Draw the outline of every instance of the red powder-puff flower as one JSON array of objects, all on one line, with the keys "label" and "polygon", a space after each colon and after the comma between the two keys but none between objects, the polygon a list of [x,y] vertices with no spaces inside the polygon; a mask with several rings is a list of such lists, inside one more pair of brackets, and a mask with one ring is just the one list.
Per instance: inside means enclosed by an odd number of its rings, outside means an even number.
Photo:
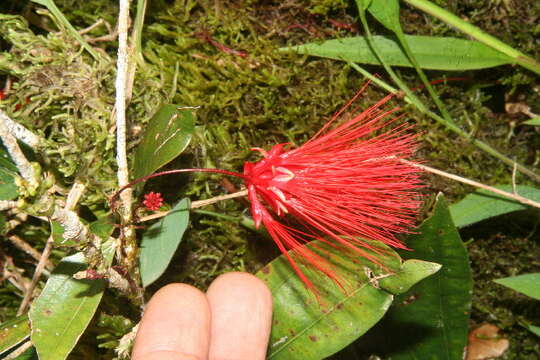
[{"label": "red powder-puff flower", "polygon": [[144,195],[144,199],[143,204],[148,210],[153,211],[157,211],[163,204],[163,199],[161,193],[148,192],[150,193]]},{"label": "red powder-puff flower", "polygon": [[[301,279],[309,289],[317,291],[315,286],[297,265],[297,260],[324,273],[341,286],[343,286],[325,259],[302,245],[316,238],[333,246],[341,246],[373,261],[378,262],[366,249],[374,249],[361,238],[376,240],[397,248],[406,248],[396,237],[397,233],[407,232],[414,223],[420,203],[416,191],[420,186],[419,169],[401,160],[411,157],[417,146],[416,136],[409,132],[410,126],[402,124],[385,131],[386,127],[400,118],[392,115],[398,108],[384,110],[384,106],[392,96],[388,96],[366,110],[347,119],[331,128],[338,119],[343,117],[343,109],[314,136],[300,147],[289,149],[288,144],[277,144],[267,152],[259,148],[252,149],[261,152],[264,158],[256,163],[246,163],[244,167],[244,177],[251,206],[251,212],[257,227],[262,223]],[[288,224],[288,215],[305,228],[299,230]],[[294,255],[290,256],[286,251],[292,249]],[[361,92],[344,108],[349,106]]]},{"label": "red powder-puff flower", "polygon": [[[414,224],[421,201],[416,191],[421,187],[419,169],[406,160],[412,156],[417,146],[416,136],[409,131],[411,127],[405,123],[394,125],[399,118],[393,115],[399,108],[386,109],[387,102],[394,96],[389,95],[362,112],[350,115],[343,114],[368,85],[363,89],[314,136],[301,146],[294,148],[286,144],[279,144],[266,151],[260,148],[252,149],[262,153],[263,159],[255,163],[245,162],[243,174],[220,169],[179,169],[166,171],[139,178],[118,191],[112,198],[112,208],[121,191],[136,184],[154,177],[175,173],[194,172],[218,173],[242,178],[247,188],[253,218],[257,227],[263,224],[297,274],[310,290],[317,294],[317,288],[298,266],[297,261],[323,273],[343,288],[345,284],[339,279],[326,259],[303,245],[316,239],[335,247],[346,249],[348,254],[355,253],[376,263],[381,261],[372,252],[385,255],[382,250],[375,248],[364,239],[378,241],[396,248],[406,248],[395,235],[408,232]],[[157,210],[162,204],[161,194],[150,193],[145,196],[144,205],[151,210]]]}]

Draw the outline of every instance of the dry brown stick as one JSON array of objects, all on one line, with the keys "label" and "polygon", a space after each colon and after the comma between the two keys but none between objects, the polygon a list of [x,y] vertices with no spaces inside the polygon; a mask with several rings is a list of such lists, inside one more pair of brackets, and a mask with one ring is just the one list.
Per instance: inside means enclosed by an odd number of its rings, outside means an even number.
[{"label": "dry brown stick", "polygon": [[32,342],[29,340],[24,343],[18,348],[12,352],[4,358],[6,360],[15,359],[17,358],[26,351],[32,346]]},{"label": "dry brown stick", "polygon": [[523,204],[535,207],[540,208],[540,203],[535,201],[513,193],[507,192],[485,184],[469,179],[434,168],[424,165],[402,159],[401,162],[416,167],[425,171],[460,182],[466,184],[489,191],[510,199],[514,200]]},{"label": "dry brown stick", "polygon": [[[247,196],[248,192],[247,190],[243,190],[232,194],[223,195],[203,200],[195,201],[191,203],[190,208],[191,209],[197,208],[205,206],[221,201],[229,199]],[[160,212],[140,218],[138,222],[143,222],[163,217],[169,214],[171,211],[163,211],[165,212]]]},{"label": "dry brown stick", "polygon": [[[41,257],[41,255],[39,251],[38,251],[34,248],[28,243],[24,240],[18,236],[13,234],[14,235],[9,235],[7,238],[14,246],[23,251],[29,255],[34,259],[39,262]],[[52,270],[53,268],[53,264],[49,262],[48,261],[45,265],[45,266],[48,270]]]},{"label": "dry brown stick", "polygon": [[52,250],[54,244],[54,240],[51,235],[47,241],[38,263],[35,270],[32,280],[28,288],[26,289],[24,297],[18,310],[17,315],[18,316],[22,315],[26,310],[33,296],[34,290],[41,276]]}]

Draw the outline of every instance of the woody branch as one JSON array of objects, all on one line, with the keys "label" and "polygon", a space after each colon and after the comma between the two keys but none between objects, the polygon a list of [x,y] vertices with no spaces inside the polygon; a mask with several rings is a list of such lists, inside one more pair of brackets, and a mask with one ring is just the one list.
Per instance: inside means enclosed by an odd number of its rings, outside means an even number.
[{"label": "woody branch", "polygon": [[31,188],[36,188],[38,185],[38,180],[33,166],[26,158],[18,144],[16,139],[10,131],[7,122],[11,119],[2,111],[0,111],[0,137],[4,145],[18,169],[23,179],[27,181]]}]

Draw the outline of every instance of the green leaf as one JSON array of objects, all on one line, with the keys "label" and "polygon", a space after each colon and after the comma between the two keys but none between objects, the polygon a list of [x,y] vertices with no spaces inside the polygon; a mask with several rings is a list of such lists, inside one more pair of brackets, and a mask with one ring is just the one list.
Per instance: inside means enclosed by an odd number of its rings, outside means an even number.
[{"label": "green leaf", "polygon": [[4,168],[9,171],[10,171],[14,174],[15,174],[19,171],[18,170],[16,166],[12,160],[9,154],[3,145],[0,144],[0,168]]},{"label": "green leaf", "polygon": [[536,335],[540,337],[540,326],[530,325],[528,325],[528,329]]},{"label": "green leaf", "polygon": [[71,247],[80,246],[80,242],[74,239],[70,239],[66,240],[63,236],[64,232],[64,228],[59,222],[55,221],[50,221],[51,227],[51,235],[55,243],[55,246]]},{"label": "green leaf", "polygon": [[[485,190],[481,189],[474,192],[468,195],[460,201],[450,206],[450,212],[456,226],[461,228],[486,219],[508,213],[521,210],[527,209],[526,205],[520,203]],[[518,194],[531,200],[540,201],[540,190],[529,186],[519,185],[516,188]],[[499,185],[493,187],[512,193],[513,189],[512,185]]]},{"label": "green leaf", "polygon": [[[83,253],[77,253],[63,259],[50,277],[40,295],[33,303],[29,315],[32,328],[31,339],[38,352],[40,360],[61,360],[66,359],[91,320],[101,300],[107,282],[102,279],[91,280],[87,279],[78,280],[72,277],[76,273],[85,270],[86,266]],[[114,250],[114,241],[104,243],[103,250],[105,265],[109,266],[112,261]]]},{"label": "green leaf", "polygon": [[383,25],[388,29],[396,33],[402,33],[399,17],[399,2],[396,0],[373,0],[367,9],[370,13],[373,16]]},{"label": "green leaf", "polygon": [[153,282],[161,276],[168,266],[178,246],[189,223],[189,213],[190,203],[189,199],[185,198],[176,204],[169,214],[160,221],[149,227],[145,232],[141,243],[140,258],[140,269],[143,286],[147,286]]},{"label": "green leaf", "polygon": [[18,188],[15,182],[15,178],[16,174],[7,169],[3,167],[0,167],[0,200],[11,200],[15,199],[18,195]]},{"label": "green leaf", "polygon": [[406,243],[413,251],[408,255],[443,264],[439,272],[416,285],[407,292],[398,296],[382,322],[356,344],[357,349],[373,353],[396,360],[428,359],[447,360],[461,360],[467,343],[469,314],[472,294],[472,281],[467,252],[453,223],[444,196],[438,195],[433,215],[420,226],[417,234],[410,236]]},{"label": "green leaf", "polygon": [[148,123],[144,135],[143,139],[137,148],[135,155],[134,169],[133,174],[134,178],[139,178],[148,175],[152,173],[178,156],[188,145],[191,139],[194,128],[194,123],[193,116],[190,110],[183,109],[177,105],[168,104],[161,107]]},{"label": "green leaf", "polygon": [[89,226],[89,230],[94,234],[101,238],[103,240],[107,240],[112,233],[114,229],[114,221],[110,216],[105,216],[93,222]]},{"label": "green leaf", "polygon": [[27,315],[25,314],[5,322],[0,325],[0,355],[18,345],[22,343],[26,339],[30,336],[30,323]]},{"label": "green leaf", "polygon": [[[293,270],[283,255],[274,260],[258,272],[257,276],[267,283],[273,294],[273,324],[268,353],[268,359],[307,360],[324,358],[342,349],[364,333],[380,320],[392,302],[394,294],[381,288],[393,291],[408,287],[415,281],[429,275],[439,267],[434,263],[430,268],[421,266],[413,270],[414,266],[402,264],[397,254],[383,244],[365,240],[380,251],[384,251],[387,256],[368,251],[373,256],[382,264],[384,268],[356,254],[352,254],[343,249],[333,247],[317,240],[305,245],[328,260],[337,276],[345,283],[345,290],[340,288],[326,276],[307,267],[298,261],[298,265],[302,270],[314,283],[319,293],[319,298],[309,291]],[[289,251],[290,256],[295,256],[293,251]],[[416,270],[423,274],[413,274]],[[392,282],[393,277],[399,278]]]},{"label": "green leaf", "polygon": [[527,121],[523,122],[523,124],[538,126],[540,126],[540,115],[539,115]]},{"label": "green leaf", "polygon": [[381,288],[395,294],[401,294],[409,290],[414,285],[425,278],[435,273],[440,270],[441,265],[437,263],[429,262],[415,259],[405,260],[400,269],[394,276],[384,278],[379,281]]},{"label": "green leaf", "polygon": [[32,346],[21,354],[22,355],[17,356],[14,360],[39,360],[35,347]]},{"label": "green leaf", "polygon": [[[435,37],[406,35],[405,38],[421,68],[440,70],[466,70],[487,68],[507,64],[513,62],[510,58],[478,42],[462,39],[446,37]],[[279,49],[281,51],[295,51],[299,53],[346,61],[378,65],[380,64],[377,58],[364,37],[347,38],[326,40],[320,43],[311,43]],[[374,44],[388,65],[412,67],[411,62],[397,42],[392,38],[381,36],[373,36]]]},{"label": "green leaf", "polygon": [[540,273],[531,273],[529,274],[525,274],[512,277],[503,278],[494,280],[494,282],[507,287],[524,294],[537,300],[540,300]]}]

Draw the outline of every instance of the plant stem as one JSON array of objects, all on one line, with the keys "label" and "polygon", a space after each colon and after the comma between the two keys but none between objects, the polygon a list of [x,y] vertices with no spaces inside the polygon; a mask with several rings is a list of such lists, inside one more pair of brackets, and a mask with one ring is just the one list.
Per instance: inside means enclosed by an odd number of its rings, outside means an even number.
[{"label": "plant stem", "polygon": [[127,184],[121,188],[110,198],[111,208],[115,209],[115,204],[118,198],[123,191],[149,179],[165,175],[181,173],[194,172],[202,172],[215,173],[238,177],[242,178],[246,177],[243,174],[226,170],[210,168],[189,168],[185,169],[178,169],[160,172],[148,175],[134,180]]},{"label": "plant stem", "polygon": [[540,75],[540,63],[530,57],[515,49],[496,38],[484,32],[477,27],[467,22],[450,12],[438,6],[427,0],[404,0],[409,4],[433,16],[438,18],[453,27],[504,54],[510,57],[520,65]]},{"label": "plant stem", "polygon": [[[208,199],[191,202],[190,209],[193,209],[209,205],[221,201],[229,199],[247,196],[248,192],[247,190],[243,190],[236,193],[218,196]],[[140,218],[138,222],[143,222],[163,217],[169,214],[171,211],[166,211],[162,212],[159,212]]]},{"label": "plant stem", "polygon": [[[116,159],[118,167],[117,175],[119,188],[125,187],[129,182],[129,175],[127,157],[127,146],[126,111],[127,101],[126,96],[128,84],[129,54],[128,42],[129,12],[130,0],[119,0],[118,31],[117,75],[115,84],[116,92],[115,104],[116,118],[116,139],[117,137]],[[135,238],[135,231],[131,225],[132,219],[132,189],[126,187],[126,190],[120,194],[120,198],[122,206],[121,219],[122,217],[122,237],[118,240],[123,243],[117,245],[122,249],[121,253],[125,254],[125,258],[121,259],[126,268],[131,269],[135,265],[137,256],[137,246]]]},{"label": "plant stem", "polygon": [[[7,240],[9,241],[16,247],[32,257],[35,260],[39,262],[41,257],[41,254],[27,242],[25,240],[14,234],[7,235]],[[45,265],[46,269],[51,270],[54,268],[53,264],[48,261]]]},{"label": "plant stem", "polygon": [[520,203],[538,208],[540,208],[540,203],[516,194],[504,191],[488,185],[469,179],[434,168],[406,160],[402,159],[400,161],[406,164],[416,167],[425,171],[457,181],[466,184],[489,191],[513,200],[520,202]]},{"label": "plant stem", "polygon": [[[540,176],[523,165],[516,162],[498,151],[485,142],[476,139],[453,123],[450,123],[440,116],[428,110],[424,107],[416,107],[420,111],[446,127],[455,133],[467,139],[472,144],[489,154],[510,166],[516,166],[517,170],[528,176],[534,180],[540,183]],[[389,92],[396,94],[398,90],[354,63],[348,63],[351,67],[369,79]],[[404,100],[408,103],[416,105],[414,100],[405,95]]]},{"label": "plant stem", "polygon": [[33,293],[36,286],[48,261],[48,259],[52,251],[54,243],[54,240],[51,235],[47,241],[36,268],[30,284],[26,291],[23,299],[16,315],[19,316],[26,312],[28,306],[32,298]]},{"label": "plant stem", "polygon": [[4,112],[0,110],[0,137],[4,145],[18,169],[21,175],[28,183],[31,189],[35,189],[39,185],[34,168],[30,162],[26,158],[18,144],[16,139],[11,133],[7,124],[9,117]]},{"label": "plant stem", "polygon": [[46,7],[55,17],[59,23],[61,23],[69,32],[80,44],[84,48],[90,53],[92,57],[96,60],[100,59],[102,56],[93,48],[87,43],[79,33],[71,24],[63,14],[58,8],[52,0],[31,0],[34,2]]},{"label": "plant stem", "polygon": [[137,63],[138,62],[144,63],[144,59],[142,53],[142,32],[147,5],[147,0],[137,0],[137,7],[133,29],[132,34],[132,49],[133,47]]}]

